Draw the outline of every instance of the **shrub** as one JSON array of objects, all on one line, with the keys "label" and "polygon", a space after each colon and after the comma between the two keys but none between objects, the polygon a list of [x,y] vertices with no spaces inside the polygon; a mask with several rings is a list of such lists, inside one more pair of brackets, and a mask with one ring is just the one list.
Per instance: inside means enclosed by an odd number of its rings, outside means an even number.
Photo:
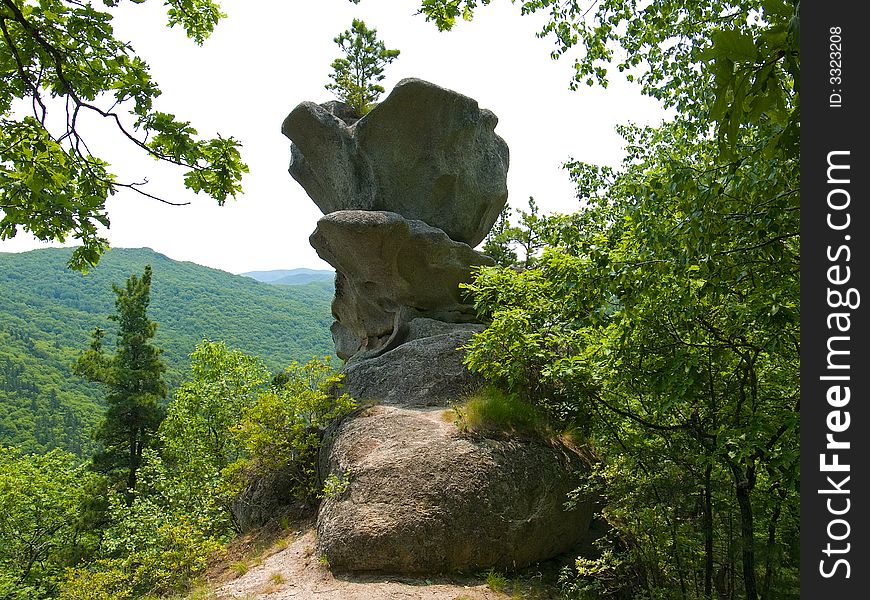
[{"label": "shrub", "polygon": [[347,469],[340,474],[332,473],[325,478],[321,495],[321,498],[325,498],[336,499],[346,492],[350,484],[350,479],[351,471]]},{"label": "shrub", "polygon": [[104,597],[109,598],[139,597],[145,594],[163,594],[185,590],[205,571],[208,557],[220,548],[220,542],[207,534],[210,524],[208,518],[175,510],[160,496],[136,497],[129,506],[119,495],[113,495],[110,501],[109,513],[112,524],[106,532],[102,550],[104,557],[85,568],[70,570],[67,575],[66,596],[78,600],[98,600]]},{"label": "shrub", "polygon": [[238,442],[245,449],[246,457],[231,465],[230,472],[244,485],[243,479],[251,475],[266,476],[279,472],[289,473],[293,481],[293,495],[300,500],[315,505],[320,490],[316,472],[317,460],[323,433],[331,422],[356,408],[356,402],[346,394],[335,397],[331,390],[338,388],[343,377],[330,366],[329,359],[314,358],[303,366],[295,362],[276,378],[271,389],[260,394],[254,404],[243,411],[241,419],[233,431]]},{"label": "shrub", "polygon": [[28,455],[16,449],[0,446],[0,598],[15,600],[42,597],[53,594],[66,566],[72,563],[85,549],[82,544],[89,536],[80,528],[79,511],[93,475],[86,472],[73,455],[57,450],[41,455]]}]

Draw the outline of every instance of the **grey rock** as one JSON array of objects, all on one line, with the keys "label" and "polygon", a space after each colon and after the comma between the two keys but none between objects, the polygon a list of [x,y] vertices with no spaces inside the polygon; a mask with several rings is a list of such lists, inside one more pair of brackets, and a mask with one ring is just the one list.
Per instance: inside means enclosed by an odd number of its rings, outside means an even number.
[{"label": "grey rock", "polygon": [[518,568],[562,554],[583,541],[592,518],[592,501],[579,501],[575,510],[565,511],[566,494],[578,485],[575,473],[585,468],[579,456],[561,444],[529,439],[497,439],[471,438],[460,433],[442,411],[423,411],[376,405],[342,422],[324,447],[329,473],[348,474],[349,487],[340,496],[323,500],[317,520],[318,550],[327,557],[332,568],[351,571],[379,571],[405,573],[433,573],[457,570]]},{"label": "grey rock", "polygon": [[332,327],[338,355],[345,360],[362,352],[367,356],[375,356],[396,346],[406,339],[406,323],[417,316],[452,323],[470,322],[476,319],[472,306],[463,299],[458,284],[470,281],[473,266],[494,264],[492,259],[471,249],[468,245],[451,240],[444,232],[420,221],[408,220],[395,213],[374,211],[338,211],[322,217],[309,240],[319,256],[336,268],[336,293],[332,306],[333,315],[338,323]]},{"label": "grey rock", "polygon": [[463,362],[464,352],[458,348],[467,343],[473,334],[484,329],[483,324],[453,324],[422,318],[410,320],[404,341],[393,349],[373,358],[351,359],[343,368],[344,379],[341,391],[362,402],[374,401],[385,404],[413,407],[446,406],[463,398],[481,385],[480,378],[468,371]]},{"label": "grey rock", "polygon": [[405,340],[409,341],[445,335],[453,335],[465,333],[462,338],[470,338],[473,333],[479,333],[485,329],[484,325],[477,323],[449,323],[432,319],[424,318],[416,318],[411,320],[408,324],[407,334]]},{"label": "grey rock", "polygon": [[354,111],[355,110],[345,103],[340,101],[332,100],[319,105],[328,112],[343,122],[346,126],[350,126],[356,123],[362,117]]},{"label": "grey rock", "polygon": [[355,123],[339,103],[318,104],[303,102],[290,113],[283,123],[282,132],[292,140],[289,172],[325,214],[339,210],[375,210],[395,212],[409,219],[423,221],[446,232],[453,239],[474,246],[481,242],[498,217],[507,200],[506,176],[509,163],[509,151],[504,141],[494,131],[498,118],[490,111],[483,109],[471,98],[418,79],[401,80],[387,98]]},{"label": "grey rock", "polygon": [[[296,179],[325,214],[347,208],[348,200],[354,198],[365,198],[371,195],[369,174],[356,158],[356,144],[346,123],[330,111],[328,106],[323,106],[310,102],[302,102],[285,119],[281,132],[296,142],[291,145],[290,173]],[[358,208],[369,209],[370,205],[359,204]]]},{"label": "grey rock", "polygon": [[250,478],[244,490],[233,499],[231,509],[234,518],[242,531],[246,532],[266,524],[271,520],[288,513],[298,507],[298,501],[293,495],[293,476],[292,469],[288,468],[265,476],[255,475]]}]

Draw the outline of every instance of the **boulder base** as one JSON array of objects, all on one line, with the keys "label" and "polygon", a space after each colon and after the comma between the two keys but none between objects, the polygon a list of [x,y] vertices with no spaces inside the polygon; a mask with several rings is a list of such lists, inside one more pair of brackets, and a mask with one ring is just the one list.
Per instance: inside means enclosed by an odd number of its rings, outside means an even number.
[{"label": "boulder base", "polygon": [[462,434],[453,424],[448,410],[425,411],[377,405],[343,422],[325,443],[323,461],[330,474],[347,475],[349,485],[338,497],[325,499],[317,516],[318,551],[327,557],[332,568],[341,570],[427,573],[491,568],[506,569],[518,568],[556,556],[574,547],[584,538],[592,518],[592,502],[580,502],[575,510],[565,511],[566,494],[578,485],[576,473],[585,467],[579,456],[563,445],[539,440],[473,438]]},{"label": "boulder base", "polygon": [[383,404],[416,407],[448,406],[452,402],[456,402],[481,385],[478,377],[468,371],[463,362],[464,354],[459,348],[468,342],[473,334],[483,330],[485,326],[477,324],[452,324],[421,318],[411,320],[404,342],[395,348],[373,358],[349,361],[342,370],[344,377],[342,391],[363,402],[375,401]]}]

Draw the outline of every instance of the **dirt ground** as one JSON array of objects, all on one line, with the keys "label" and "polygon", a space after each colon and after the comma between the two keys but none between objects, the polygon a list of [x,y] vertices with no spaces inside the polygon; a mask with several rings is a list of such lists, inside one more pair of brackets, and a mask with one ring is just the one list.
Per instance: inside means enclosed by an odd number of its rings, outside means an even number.
[{"label": "dirt ground", "polygon": [[[326,565],[321,563],[314,551],[315,539],[313,530],[309,529],[290,539],[286,546],[248,568],[242,575],[216,586],[215,598],[222,600],[236,599],[297,600],[315,599],[320,600],[379,600],[406,599],[435,600],[503,600],[510,597],[505,594],[494,592],[478,580],[417,579],[406,577],[368,576],[333,574]],[[224,572],[223,577],[234,577],[233,572]]]}]

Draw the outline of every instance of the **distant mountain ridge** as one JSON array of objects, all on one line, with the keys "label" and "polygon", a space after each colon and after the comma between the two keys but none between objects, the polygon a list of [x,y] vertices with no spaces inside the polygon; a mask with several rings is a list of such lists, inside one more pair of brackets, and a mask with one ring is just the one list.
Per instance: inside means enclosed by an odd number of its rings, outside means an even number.
[{"label": "distant mountain ridge", "polygon": [[302,285],[314,282],[332,282],[335,275],[334,271],[330,270],[320,270],[304,268],[298,268],[296,269],[260,271],[254,271],[241,273],[242,276],[249,277],[261,282],[276,285]]},{"label": "distant mountain ridge", "polygon": [[102,390],[71,374],[71,363],[87,346],[94,327],[107,329],[106,343],[113,344],[115,325],[106,318],[115,311],[112,284],[122,285],[132,273],[140,274],[148,263],[154,270],[149,315],[158,325],[155,343],[164,350],[169,386],[175,386],[186,374],[189,354],[202,339],[221,340],[261,359],[276,372],[295,360],[306,361],[313,355],[328,355],[334,352],[330,331],[332,286],[321,282],[293,286],[273,285],[188,262],[175,261],[149,249],[111,249],[86,277],[65,268],[71,250],[51,248],[21,253],[0,253],[0,444],[14,444],[38,453],[59,446],[77,453],[88,453],[91,444],[90,431],[101,415]]}]

